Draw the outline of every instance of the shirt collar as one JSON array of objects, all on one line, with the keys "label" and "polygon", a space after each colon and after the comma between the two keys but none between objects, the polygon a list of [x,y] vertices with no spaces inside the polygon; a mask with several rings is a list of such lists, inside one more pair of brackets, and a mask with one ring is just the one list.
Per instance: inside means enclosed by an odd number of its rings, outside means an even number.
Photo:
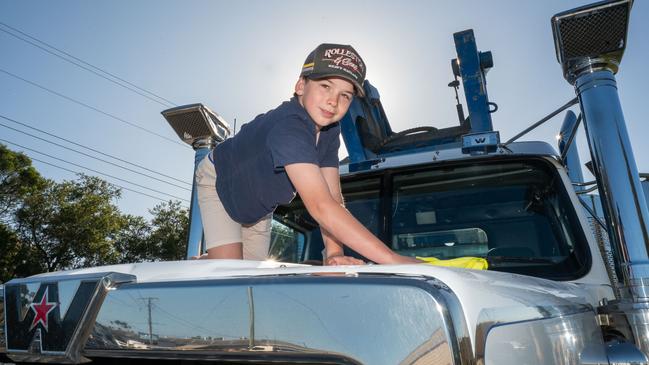
[{"label": "shirt collar", "polygon": [[[291,108],[297,112],[301,119],[308,123],[310,130],[315,134],[317,133],[316,124],[309,115],[306,110],[299,102],[298,98],[294,95],[289,101]],[[328,134],[328,131],[335,130],[340,123],[340,121],[332,124],[321,130],[324,134]]]}]

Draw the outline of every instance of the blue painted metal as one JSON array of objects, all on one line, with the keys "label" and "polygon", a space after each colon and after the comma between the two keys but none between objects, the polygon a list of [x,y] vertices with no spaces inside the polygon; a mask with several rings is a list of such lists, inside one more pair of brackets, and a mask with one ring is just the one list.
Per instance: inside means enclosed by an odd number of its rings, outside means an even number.
[{"label": "blue painted metal", "polygon": [[[566,145],[567,141],[574,140],[571,135],[574,131],[577,120],[575,113],[571,111],[567,111],[560,130],[559,149],[560,153],[564,155],[564,149],[568,149],[565,155],[565,159],[564,163],[567,168],[570,179],[573,183],[582,183],[584,182],[580,159],[576,145],[573,141],[570,145]],[[576,186],[575,190],[579,191],[584,189],[584,186]]]},{"label": "blue painted metal", "polygon": [[464,31],[454,33],[454,38],[458,59],[453,71],[457,71],[457,76],[461,77],[467,104],[471,126],[471,132],[475,133],[493,130],[492,122],[489,110],[489,102],[486,87],[486,79],[485,75],[488,68],[492,67],[491,52],[480,53],[478,52],[473,30],[469,29]]},{"label": "blue painted metal", "polygon": [[341,126],[341,133],[349,155],[350,163],[356,163],[376,158],[377,154],[364,146],[358,129],[358,118],[362,118],[371,122],[376,128],[380,130],[382,135],[388,137],[392,132],[389,123],[380,103],[380,95],[377,89],[367,79],[363,85],[365,93],[365,98],[355,97],[348,111],[340,122]]},{"label": "blue painted metal", "polygon": [[[187,246],[187,259],[199,255],[204,252],[203,237],[203,225],[197,198],[197,188],[195,179],[192,179],[193,183],[192,194],[190,206],[190,214],[189,232]],[[210,146],[208,145],[204,147],[200,147],[195,150],[195,159],[194,172],[195,172],[199,164],[211,150]]]},{"label": "blue painted metal", "polygon": [[348,152],[349,159],[351,163],[361,162],[367,160],[366,149],[363,147],[358,130],[356,126],[356,121],[359,116],[365,116],[362,107],[358,98],[355,97],[348,111],[340,121],[341,132],[345,146]]},{"label": "blue painted metal", "polygon": [[[458,58],[452,65],[455,76],[461,76],[469,111],[470,126],[466,123],[460,123],[460,126],[440,129],[429,127],[418,128],[397,133],[392,130],[388,119],[382,107],[378,90],[366,80],[364,84],[365,98],[355,98],[346,114],[341,121],[341,131],[349,156],[350,170],[357,171],[367,169],[383,157],[408,154],[427,150],[455,148],[461,145],[461,136],[470,133],[493,132],[486,88],[485,73],[493,64],[490,52],[478,53],[472,29],[454,34]],[[364,120],[365,124],[361,125],[360,120]]]}]

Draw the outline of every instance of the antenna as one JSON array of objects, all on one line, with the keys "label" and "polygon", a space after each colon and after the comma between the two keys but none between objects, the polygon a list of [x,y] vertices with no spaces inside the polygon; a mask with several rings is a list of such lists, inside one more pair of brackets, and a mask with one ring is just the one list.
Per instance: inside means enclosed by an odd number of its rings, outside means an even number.
[{"label": "antenna", "polygon": [[458,91],[460,83],[456,75],[454,81],[450,82],[448,86],[453,88],[455,93],[456,101],[456,108],[460,125],[463,125],[465,118],[462,105],[459,98]]}]

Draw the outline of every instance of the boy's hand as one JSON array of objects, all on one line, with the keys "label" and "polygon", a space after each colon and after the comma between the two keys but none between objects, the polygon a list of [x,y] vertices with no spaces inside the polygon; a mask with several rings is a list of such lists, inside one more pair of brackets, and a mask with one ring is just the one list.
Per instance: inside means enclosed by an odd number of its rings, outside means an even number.
[{"label": "boy's hand", "polygon": [[362,265],[367,264],[363,261],[352,257],[341,255],[337,256],[328,257],[325,262],[325,265],[329,266],[348,265]]}]

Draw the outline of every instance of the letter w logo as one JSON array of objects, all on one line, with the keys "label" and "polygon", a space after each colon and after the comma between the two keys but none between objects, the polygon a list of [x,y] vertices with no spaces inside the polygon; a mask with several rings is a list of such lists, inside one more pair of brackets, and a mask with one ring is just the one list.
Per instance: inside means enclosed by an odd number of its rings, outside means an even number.
[{"label": "letter w logo", "polygon": [[9,283],[5,285],[5,309],[7,348],[9,352],[13,351],[24,352],[29,350],[33,340],[40,342],[40,353],[60,353],[65,352],[95,292],[99,279],[81,281],[71,301],[67,300],[69,306],[61,318],[61,299],[59,295],[59,285],[55,282],[41,282],[33,297],[30,301],[28,285],[19,283],[15,284]]},{"label": "letter w logo", "polygon": [[486,139],[485,137],[481,137],[479,138],[475,138],[474,141],[478,144],[480,144],[485,143]]}]

